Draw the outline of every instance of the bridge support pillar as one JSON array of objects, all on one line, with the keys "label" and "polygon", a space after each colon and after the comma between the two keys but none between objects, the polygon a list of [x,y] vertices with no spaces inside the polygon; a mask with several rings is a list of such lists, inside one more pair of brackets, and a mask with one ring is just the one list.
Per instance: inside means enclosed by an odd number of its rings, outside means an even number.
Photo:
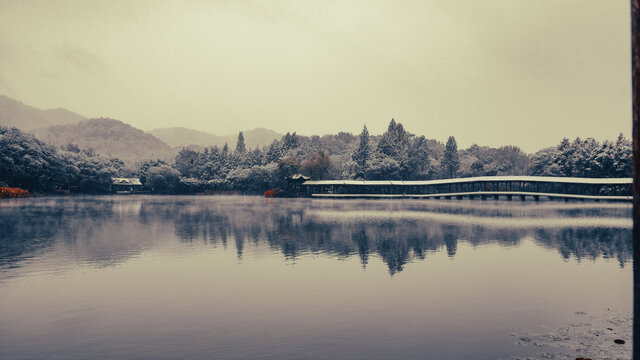
[{"label": "bridge support pillar", "polygon": [[521,201],[525,201],[526,200],[526,196],[525,195],[521,195],[520,197]]},{"label": "bridge support pillar", "polygon": [[457,195],[456,198],[456,199],[461,200],[463,197],[461,195]]},{"label": "bridge support pillar", "polygon": [[484,195],[479,196],[481,197],[481,200],[486,200],[486,196]]},{"label": "bridge support pillar", "polygon": [[512,199],[512,195],[507,195],[506,197],[508,201],[511,201]]},{"label": "bridge support pillar", "polygon": [[539,196],[538,195],[534,195],[534,199],[535,201],[539,201]]},{"label": "bridge support pillar", "polygon": [[494,195],[494,200],[499,200],[499,195]]}]

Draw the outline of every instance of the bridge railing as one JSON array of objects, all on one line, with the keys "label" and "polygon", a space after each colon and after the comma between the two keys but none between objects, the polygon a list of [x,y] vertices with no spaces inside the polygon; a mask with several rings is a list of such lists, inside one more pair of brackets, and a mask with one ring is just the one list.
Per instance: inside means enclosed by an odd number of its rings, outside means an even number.
[{"label": "bridge railing", "polygon": [[335,180],[307,181],[302,184],[302,195],[324,194],[381,195],[418,195],[488,193],[515,193],[558,194],[593,196],[631,196],[632,178],[603,178],[597,179],[589,178],[516,176],[497,176],[495,177],[483,177],[444,179],[425,181],[395,181]]}]

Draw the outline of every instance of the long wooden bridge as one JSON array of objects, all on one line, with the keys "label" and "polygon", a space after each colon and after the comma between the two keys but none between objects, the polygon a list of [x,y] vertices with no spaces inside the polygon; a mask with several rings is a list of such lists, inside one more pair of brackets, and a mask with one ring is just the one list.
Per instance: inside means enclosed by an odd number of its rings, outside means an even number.
[{"label": "long wooden bridge", "polygon": [[446,179],[423,181],[396,181],[340,180],[309,180],[302,183],[297,191],[302,195],[317,198],[421,198],[444,199],[504,199],[511,200],[515,197],[524,200],[528,198],[533,200],[546,199],[581,200],[632,201],[632,178],[584,178],[562,177],[518,176],[487,176],[477,177]]}]

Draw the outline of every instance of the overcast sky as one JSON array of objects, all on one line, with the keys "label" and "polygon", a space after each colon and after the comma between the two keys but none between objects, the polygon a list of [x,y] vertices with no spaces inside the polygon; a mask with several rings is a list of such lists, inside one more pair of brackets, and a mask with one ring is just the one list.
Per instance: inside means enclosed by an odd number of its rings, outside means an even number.
[{"label": "overcast sky", "polygon": [[307,135],[349,131],[357,134],[365,123],[373,134],[384,132],[391,117],[404,124],[408,131],[444,141],[450,135],[455,135],[460,146],[514,144],[530,151],[558,143],[562,137],[616,138],[618,133],[631,134],[630,20],[629,0],[561,0],[275,1],[0,1],[0,93],[40,108],[63,107],[90,117],[113,117],[145,130],[177,125],[224,135],[261,126],[282,132],[293,131]]}]

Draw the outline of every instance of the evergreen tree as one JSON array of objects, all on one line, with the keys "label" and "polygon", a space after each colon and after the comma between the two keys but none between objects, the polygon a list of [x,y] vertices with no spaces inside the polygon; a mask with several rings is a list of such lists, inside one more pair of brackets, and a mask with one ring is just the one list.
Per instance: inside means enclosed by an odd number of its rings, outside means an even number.
[{"label": "evergreen tree", "polygon": [[616,152],[615,145],[611,141],[605,140],[602,145],[598,153],[596,158],[596,162],[598,166],[598,171],[595,177],[612,177],[616,170],[615,163]]},{"label": "evergreen tree", "polygon": [[408,143],[408,135],[401,124],[397,124],[393,118],[388,126],[388,130],[382,136],[377,147],[377,151],[381,154],[390,157],[399,162],[402,162],[402,157],[406,156],[406,152]]},{"label": "evergreen tree", "polygon": [[217,145],[212,146],[209,150],[209,148],[205,148],[205,156],[207,161],[213,161],[217,162],[220,161],[220,150]]},{"label": "evergreen tree", "polygon": [[570,161],[572,154],[572,149],[571,142],[567,138],[563,138],[558,146],[557,145],[558,155],[554,161],[554,165],[561,171],[556,176],[565,176],[569,177],[572,176],[572,165]]},{"label": "evergreen tree", "polygon": [[263,154],[259,147],[256,144],[256,148],[252,150],[248,151],[247,155],[247,163],[246,161],[247,166],[251,167],[252,166],[258,166],[262,164],[263,160]]},{"label": "evergreen tree", "polygon": [[426,179],[430,178],[431,166],[430,167],[429,151],[425,136],[413,137],[409,143],[406,165],[404,169],[403,179],[407,180],[418,179]]},{"label": "evergreen tree", "polygon": [[398,180],[403,179],[408,176],[409,160],[409,135],[400,123],[396,123],[394,119],[389,122],[388,130],[380,138],[375,153],[371,158],[367,171],[367,178],[376,179],[389,179]]},{"label": "evergreen tree", "polygon": [[628,139],[627,140],[621,132],[615,144],[615,158],[614,156],[615,175],[613,176],[620,177],[632,177],[632,143]]},{"label": "evergreen tree", "polygon": [[239,132],[235,151],[239,154],[243,154],[246,152],[246,148],[245,143],[243,132]]},{"label": "evergreen tree", "polygon": [[367,168],[367,163],[369,160],[370,155],[369,134],[367,127],[365,125],[360,135],[360,141],[359,145],[352,158],[358,167],[358,173],[361,174],[365,172]]},{"label": "evergreen tree", "polygon": [[266,151],[264,160],[268,163],[272,163],[276,162],[283,156],[284,152],[282,147],[282,143],[277,140],[273,140]]},{"label": "evergreen tree", "polygon": [[444,152],[443,157],[442,165],[447,174],[450,178],[454,178],[456,175],[460,165],[459,157],[457,147],[457,143],[454,136],[450,136],[447,141]]},{"label": "evergreen tree", "polygon": [[295,132],[292,134],[288,132],[286,133],[282,140],[283,145],[282,147],[284,151],[285,152],[286,152],[291,149],[295,149],[299,147],[300,143],[298,137]]},{"label": "evergreen tree", "polygon": [[395,131],[396,126],[396,122],[395,122],[394,118],[392,118],[388,126],[388,128],[387,132],[392,133],[396,132]]}]

